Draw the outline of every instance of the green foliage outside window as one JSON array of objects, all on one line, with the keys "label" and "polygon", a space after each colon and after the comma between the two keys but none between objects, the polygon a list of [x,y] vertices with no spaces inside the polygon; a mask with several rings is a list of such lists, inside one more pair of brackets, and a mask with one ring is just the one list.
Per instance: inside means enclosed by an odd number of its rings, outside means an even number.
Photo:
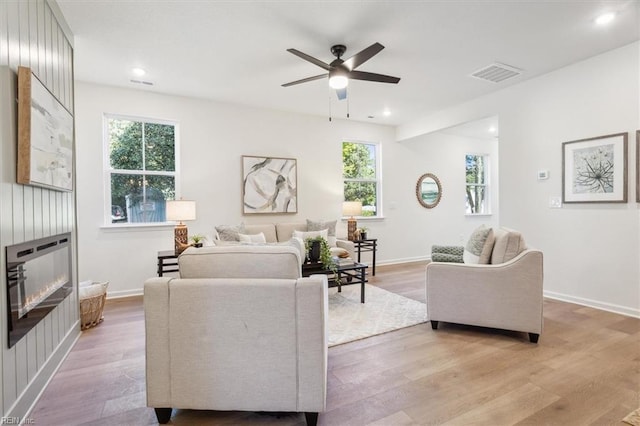
[{"label": "green foliage outside window", "polygon": [[487,198],[487,157],[483,155],[473,155],[467,154],[466,159],[466,214],[473,214],[488,213]]},{"label": "green foliage outside window", "polygon": [[[111,197],[112,222],[165,222],[165,200],[175,199],[175,125],[113,118],[108,118],[108,131]],[[115,211],[126,211],[126,215],[114,217]]]},{"label": "green foliage outside window", "polygon": [[363,205],[363,211],[362,216],[377,216],[377,177],[376,146],[372,144],[349,142],[343,142],[342,149],[344,186],[344,201],[361,201]]}]

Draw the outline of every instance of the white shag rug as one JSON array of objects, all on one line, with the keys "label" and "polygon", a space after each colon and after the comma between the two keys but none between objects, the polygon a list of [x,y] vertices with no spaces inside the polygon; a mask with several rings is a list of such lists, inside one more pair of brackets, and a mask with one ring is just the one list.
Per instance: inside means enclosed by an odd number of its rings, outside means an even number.
[{"label": "white shag rug", "polygon": [[333,346],[426,322],[427,320],[426,304],[393,293],[365,283],[365,304],[360,303],[360,285],[351,285],[343,286],[341,294],[337,292],[337,287],[329,288],[329,347]]}]

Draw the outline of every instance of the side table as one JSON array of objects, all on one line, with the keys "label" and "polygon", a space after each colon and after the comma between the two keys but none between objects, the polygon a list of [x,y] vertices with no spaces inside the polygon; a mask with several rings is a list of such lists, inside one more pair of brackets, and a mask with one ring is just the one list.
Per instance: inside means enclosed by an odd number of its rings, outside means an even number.
[{"label": "side table", "polygon": [[164,251],[158,251],[157,256],[157,273],[159,277],[162,277],[164,273],[173,272],[177,272],[179,271],[177,259],[178,256],[175,254],[175,250],[168,250]]},{"label": "side table", "polygon": [[377,243],[377,239],[367,239],[357,240],[353,241],[354,247],[357,251],[357,262],[361,264],[361,252],[372,252],[372,275],[375,276],[376,261]]}]

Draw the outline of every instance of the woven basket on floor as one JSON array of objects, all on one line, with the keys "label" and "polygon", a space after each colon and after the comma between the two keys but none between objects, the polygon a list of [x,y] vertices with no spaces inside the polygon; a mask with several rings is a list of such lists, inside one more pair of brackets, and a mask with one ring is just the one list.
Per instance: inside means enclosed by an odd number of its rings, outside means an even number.
[{"label": "woven basket on floor", "polygon": [[103,313],[106,297],[106,286],[104,286],[104,291],[100,294],[94,295],[89,297],[81,298],[80,301],[81,326],[81,330],[85,330],[97,325],[103,321]]}]

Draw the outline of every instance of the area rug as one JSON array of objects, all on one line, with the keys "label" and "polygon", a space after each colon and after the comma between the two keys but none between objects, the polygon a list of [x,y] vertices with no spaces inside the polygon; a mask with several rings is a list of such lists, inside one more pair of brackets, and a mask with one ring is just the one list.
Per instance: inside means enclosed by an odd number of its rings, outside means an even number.
[{"label": "area rug", "polygon": [[640,408],[638,408],[638,409],[632,412],[623,419],[623,422],[633,426],[640,426]]},{"label": "area rug", "polygon": [[365,283],[365,304],[360,303],[360,285],[342,286],[342,292],[338,294],[336,286],[329,289],[329,347],[376,335],[425,322],[427,321],[426,304],[387,291]]}]

